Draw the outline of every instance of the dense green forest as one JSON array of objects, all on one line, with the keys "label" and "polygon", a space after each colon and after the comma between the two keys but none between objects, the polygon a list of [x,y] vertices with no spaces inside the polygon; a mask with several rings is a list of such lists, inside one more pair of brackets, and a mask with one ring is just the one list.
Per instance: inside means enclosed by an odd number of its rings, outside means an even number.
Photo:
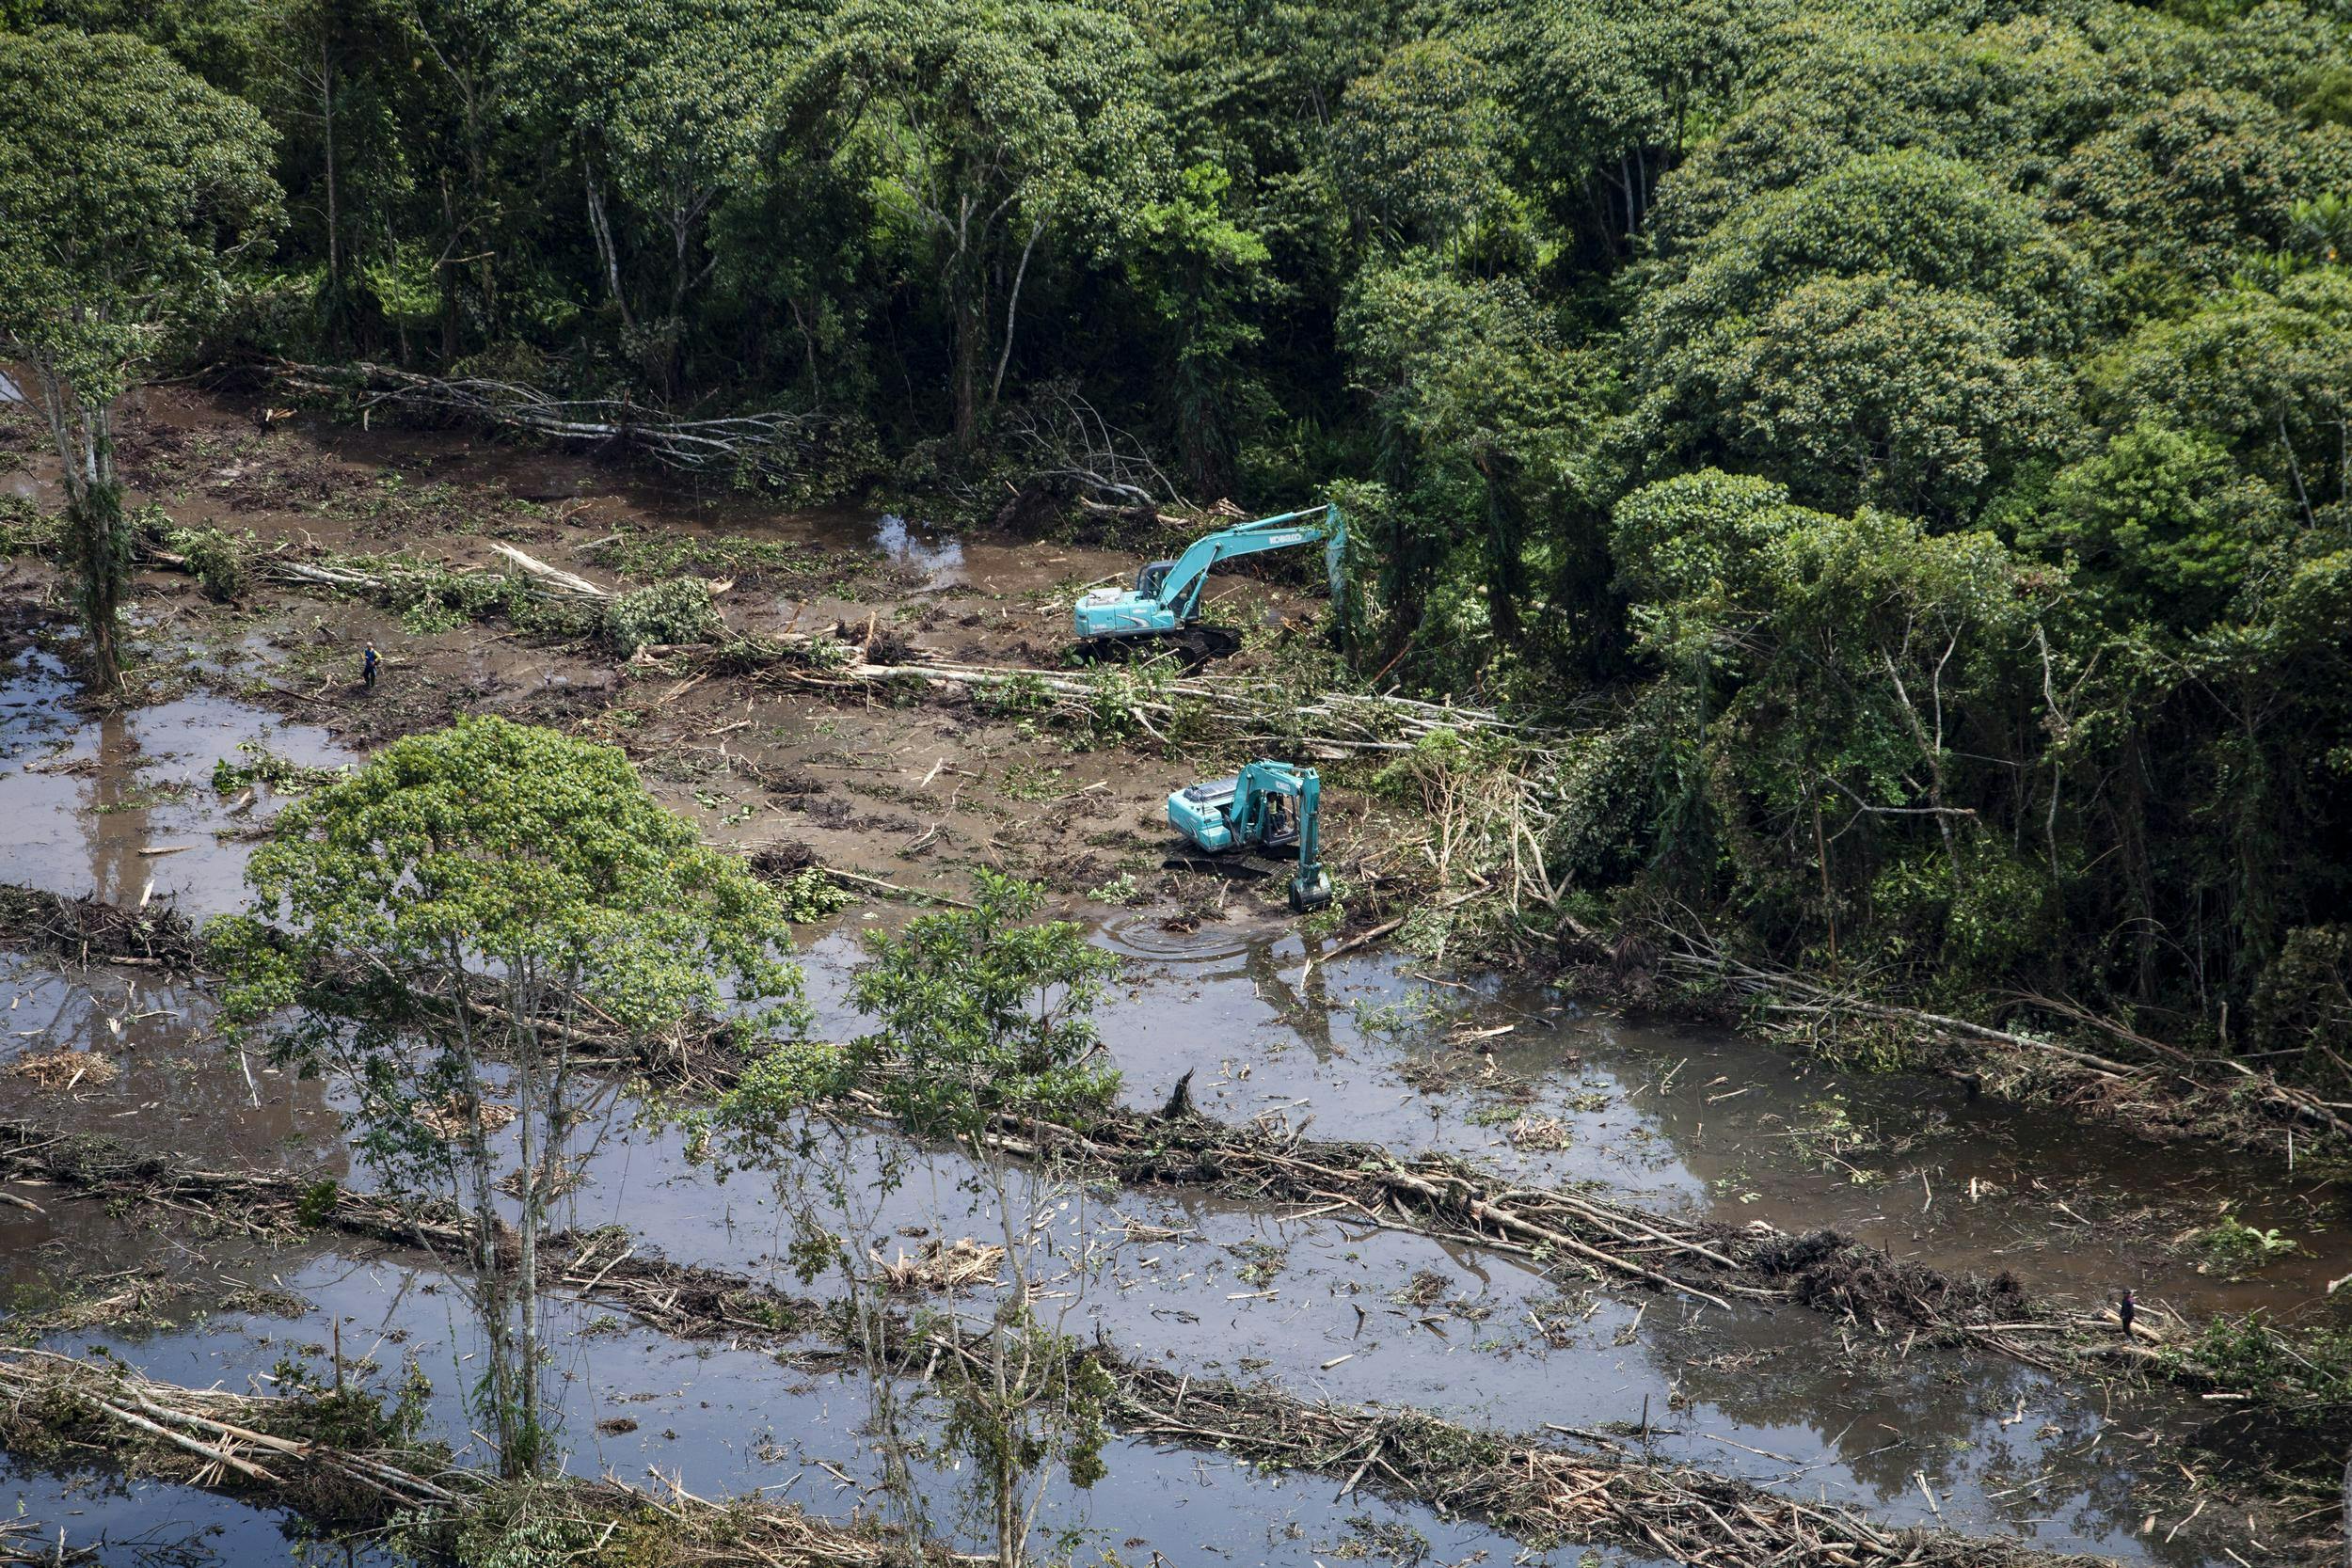
[{"label": "dense green forest", "polygon": [[[1185,499],[1270,509],[1333,493],[1356,519],[1352,677],[1499,701],[1566,722],[1540,847],[1572,915],[1702,923],[1787,964],[1869,973],[1911,993],[2069,995],[2165,1038],[2299,1055],[2325,1075],[2352,999],[2352,55],[2341,8],[2099,0],[0,0],[0,280],[60,277],[80,210],[32,137],[101,163],[179,156],[197,175],[137,199],[183,203],[221,261],[179,317],[182,362],[369,360],[708,412],[785,409],[825,436],[809,483],[975,498],[1088,439]],[[4,312],[20,344],[47,330],[22,299]]]}]

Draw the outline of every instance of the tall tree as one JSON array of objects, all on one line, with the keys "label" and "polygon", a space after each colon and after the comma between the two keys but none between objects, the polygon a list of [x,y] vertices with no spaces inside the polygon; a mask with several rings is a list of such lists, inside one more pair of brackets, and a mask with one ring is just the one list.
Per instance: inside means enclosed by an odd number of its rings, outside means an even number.
[{"label": "tall tree", "polygon": [[227,258],[270,234],[279,216],[278,190],[268,170],[273,136],[250,105],[211,87],[156,48],[125,36],[49,29],[0,36],[0,346],[30,367],[60,463],[91,679],[103,691],[120,686],[120,610],[130,574],[131,540],[115,458],[114,404],[173,332],[225,291]]},{"label": "tall tree", "polygon": [[[543,1398],[539,1244],[585,1156],[598,1087],[580,1074],[574,1048],[591,1027],[610,1044],[647,1052],[682,1049],[690,1033],[718,1031],[723,1011],[746,1036],[799,1024],[799,973],[779,957],[789,938],[777,900],[731,856],[702,845],[692,826],[652,800],[623,753],[541,729],[483,717],[389,745],[358,773],[289,807],[249,865],[250,912],[215,922],[207,934],[232,980],[222,1012],[232,1028],[272,1028],[280,1057],[333,1076],[348,1095],[358,1148],[401,1196],[454,1199],[466,1219],[465,1278],[485,1334],[487,1371],[477,1393],[509,1478],[536,1473],[552,1459],[553,1427]],[[517,1169],[497,1174],[510,1140]]]},{"label": "tall tree", "polygon": [[[1071,1123],[1099,1113],[1117,1092],[1118,1070],[1099,1064],[1094,1010],[1118,965],[1072,921],[1038,921],[1041,888],[980,870],[973,909],[917,915],[898,932],[872,934],[850,998],[877,1027],[842,1047],[796,1043],[762,1055],[719,1105],[710,1124],[742,1148],[809,1149],[804,1119],[861,1092],[910,1133],[949,1142],[975,1165],[998,1223],[1009,1279],[984,1331],[957,1330],[959,1350],[940,1359],[935,1377],[946,1402],[945,1442],[974,1462],[974,1484],[994,1529],[998,1568],[1023,1568],[1055,1465],[1082,1489],[1100,1478],[1105,1378],[1068,1330],[1089,1272],[1090,1250],[1082,1243],[1068,1280],[1043,1277],[1058,1213],[1047,1172],[1017,1170],[999,1132],[1027,1120]],[[879,1170],[834,1186],[826,1204],[842,1214],[802,1228],[796,1253],[856,1280],[877,1271],[864,1241],[873,1228],[832,1229],[860,1211],[851,1185],[897,1185],[901,1156],[885,1151]],[[898,1359],[866,1306],[851,1325],[872,1370]],[[878,1403],[878,1427],[894,1483],[905,1476],[895,1418]]]},{"label": "tall tree", "polygon": [[859,0],[837,19],[834,43],[818,61],[804,89],[842,124],[841,145],[871,161],[878,206],[938,282],[952,334],[951,396],[956,440],[966,449],[977,439],[982,407],[1000,396],[1014,345],[1022,295],[1043,241],[1058,233],[1101,249],[1164,184],[1164,161],[1146,90],[1153,64],[1136,28],[1115,12],[1062,0]]},{"label": "tall tree", "polygon": [[708,236],[715,210],[754,180],[756,158],[771,135],[770,107],[777,81],[789,75],[815,40],[815,13],[801,7],[725,0],[650,7],[610,0],[554,0],[521,8],[508,85],[534,120],[570,143],[578,163],[578,186],[597,271],[596,286],[617,317],[623,340],[661,395],[676,394],[690,302],[719,263]]},{"label": "tall tree", "polygon": [[320,270],[314,301],[319,329],[328,351],[347,354],[359,323],[359,280],[364,261],[391,248],[388,211],[405,194],[410,180],[394,95],[396,85],[412,73],[405,13],[389,0],[269,0],[257,18],[257,72],[253,92],[286,133],[281,172],[289,190],[288,207]]}]

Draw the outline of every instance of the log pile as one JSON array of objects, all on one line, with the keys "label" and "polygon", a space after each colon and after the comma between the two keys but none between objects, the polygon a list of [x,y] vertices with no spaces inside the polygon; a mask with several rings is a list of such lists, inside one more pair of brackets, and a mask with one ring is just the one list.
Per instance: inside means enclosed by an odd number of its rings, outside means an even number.
[{"label": "log pile", "polygon": [[791,484],[850,441],[853,435],[840,421],[818,415],[769,411],[716,418],[688,419],[617,398],[564,398],[538,388],[484,377],[444,379],[367,361],[333,368],[279,361],[273,367],[280,381],[294,391],[350,400],[364,418],[375,409],[395,410],[563,443],[618,449],[649,457],[668,467],[700,475],[744,476],[778,484]]},{"label": "log pile", "polygon": [[[404,1511],[455,1506],[465,1499],[464,1484],[428,1453],[348,1446],[351,1412],[320,1400],[192,1389],[152,1380],[112,1359],[85,1360],[34,1348],[0,1347],[0,1443],[54,1451],[59,1443],[185,1484],[264,1497],[322,1520],[382,1519]],[[323,1440],[318,1433],[341,1429],[344,1441]]]},{"label": "log pile", "polygon": [[557,1233],[543,1242],[544,1256],[569,1258],[554,1273],[555,1287],[621,1308],[656,1330],[683,1338],[729,1338],[761,1343],[779,1341],[816,1323],[820,1310],[816,1305],[780,1292],[736,1273],[667,1261],[658,1251],[616,1227],[581,1234]]},{"label": "log pile", "polygon": [[880,1531],[811,1518],[796,1506],[758,1500],[710,1501],[677,1487],[636,1488],[612,1477],[501,1484],[482,1472],[453,1467],[438,1449],[360,1439],[389,1437],[371,1396],[333,1394],[262,1395],[185,1387],[152,1379],[111,1359],[82,1359],[36,1349],[0,1348],[0,1447],[51,1458],[69,1451],[139,1474],[292,1510],[314,1525],[337,1530],[400,1523],[411,1528],[453,1523],[476,1510],[499,1507],[501,1493],[527,1485],[533,1517],[568,1519],[607,1541],[621,1525],[648,1525],[661,1555],[631,1558],[660,1568],[874,1568],[883,1563],[965,1561],[939,1546],[915,1550]]},{"label": "log pile", "polygon": [[942,659],[913,663],[855,663],[829,670],[783,661],[769,674],[772,682],[805,689],[841,691],[916,682],[984,696],[1014,693],[1042,701],[1057,716],[1082,721],[1107,702],[1124,708],[1138,727],[1163,740],[1168,727],[1184,720],[1207,721],[1232,739],[1296,749],[1318,760],[1340,760],[1356,753],[1402,753],[1439,733],[1507,734],[1540,752],[1546,732],[1504,718],[1496,710],[1369,692],[1327,691],[1302,699],[1295,689],[1256,677],[1175,673],[1115,680],[1116,665],[1095,679],[1082,673],[961,663]]},{"label": "log pile", "polygon": [[81,1196],[154,1208],[256,1237],[281,1239],[315,1227],[358,1237],[448,1250],[463,1243],[465,1232],[457,1217],[430,1204],[408,1202],[349,1188],[333,1179],[284,1173],[208,1170],[141,1151],[103,1134],[65,1132],[17,1118],[0,1119],[0,1181],[44,1183]]},{"label": "log pile", "polygon": [[1710,941],[1674,931],[1661,965],[1692,977],[1722,985],[1745,997],[1767,1020],[1800,1021],[1804,1028],[1834,1028],[1842,1021],[1862,1021],[1900,1030],[1920,1038],[1963,1044],[1977,1057],[1989,1051],[2010,1065],[2015,1075],[2058,1083],[2061,1096],[2090,1111],[2106,1111],[2151,1132],[2184,1126],[2252,1145],[2292,1139],[2294,1130],[2336,1139],[2352,1138],[2352,1104],[2332,1102],[2242,1061],[2184,1051],[2064,1001],[2037,996],[2018,997],[2024,1006],[2115,1040],[2132,1059],[2104,1054],[2038,1035],[1883,1002],[1736,957]]},{"label": "log pile", "polygon": [[87,896],[71,898],[19,884],[0,884],[0,942],[54,953],[76,963],[109,962],[188,974],[198,968],[199,943],[194,927],[168,904],[138,910]]},{"label": "log pile", "polygon": [[1399,1500],[1425,1502],[1445,1514],[1481,1520],[1534,1545],[1569,1543],[1620,1545],[1686,1564],[1821,1563],[1836,1568],[1979,1568],[2103,1564],[2106,1560],[2048,1553],[2014,1542],[1973,1538],[1940,1529],[1889,1529],[1841,1505],[1802,1502],[1739,1481],[1680,1465],[1653,1464],[1594,1433],[1594,1451],[1577,1451],[1561,1444],[1470,1432],[1421,1412],[1303,1402],[1271,1387],[1187,1379],[1164,1369],[1128,1367],[1116,1370],[1118,1423],[1132,1435],[1216,1448],[1254,1462],[1343,1478],[1342,1496],[1362,1484]]}]

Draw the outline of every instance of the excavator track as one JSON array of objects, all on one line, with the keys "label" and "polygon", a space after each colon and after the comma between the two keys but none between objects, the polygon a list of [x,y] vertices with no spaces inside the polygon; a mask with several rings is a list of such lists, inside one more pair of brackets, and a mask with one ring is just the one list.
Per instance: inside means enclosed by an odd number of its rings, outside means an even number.
[{"label": "excavator track", "polygon": [[1208,663],[1238,652],[1243,641],[1240,633],[1225,627],[1199,625],[1169,632],[1084,639],[1075,643],[1073,651],[1082,661],[1091,663],[1120,663],[1145,661],[1168,654],[1179,658],[1187,672],[1197,671]]}]

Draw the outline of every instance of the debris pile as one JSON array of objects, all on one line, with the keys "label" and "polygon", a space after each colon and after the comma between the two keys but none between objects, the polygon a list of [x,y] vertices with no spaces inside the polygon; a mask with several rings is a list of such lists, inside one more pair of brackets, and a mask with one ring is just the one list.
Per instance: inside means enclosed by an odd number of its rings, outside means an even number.
[{"label": "debris pile", "polygon": [[161,904],[142,909],[110,903],[92,896],[68,897],[19,884],[0,883],[0,943],[39,948],[80,964],[100,961],[192,974],[198,967],[199,945],[195,927],[172,907]]},{"label": "debris pile", "polygon": [[902,1250],[895,1260],[884,1262],[877,1254],[868,1256],[888,1289],[896,1293],[949,1292],[1001,1284],[996,1272],[1007,1256],[1004,1246],[983,1243],[967,1237],[947,1243],[936,1237],[926,1243],[918,1255],[911,1257]]},{"label": "debris pile", "polygon": [[113,1083],[119,1075],[119,1069],[110,1058],[80,1049],[63,1049],[20,1058],[6,1069],[10,1076],[31,1080],[44,1088],[67,1093],[82,1085],[97,1087]]}]

